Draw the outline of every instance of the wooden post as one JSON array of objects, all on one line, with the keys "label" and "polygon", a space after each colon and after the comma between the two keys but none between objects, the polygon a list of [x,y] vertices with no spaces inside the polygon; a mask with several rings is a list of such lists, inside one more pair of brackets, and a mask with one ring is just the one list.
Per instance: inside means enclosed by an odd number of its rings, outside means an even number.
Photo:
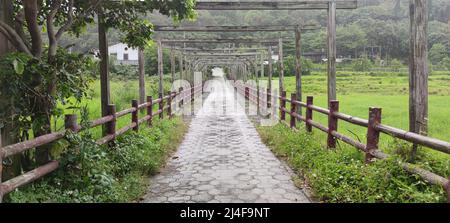
[{"label": "wooden post", "polygon": [[64,124],[66,130],[70,130],[74,133],[78,132],[79,129],[77,123],[77,115],[75,114],[67,114],[69,115],[65,115]]},{"label": "wooden post", "polygon": [[339,102],[335,100],[333,100],[329,102],[330,114],[329,112],[328,122],[328,126],[329,130],[328,133],[328,137],[327,142],[328,148],[336,148],[336,139],[332,134],[333,131],[337,131],[338,127],[338,118],[337,118],[332,114],[335,112],[339,112]]},{"label": "wooden post", "polygon": [[261,57],[261,69],[260,67],[261,71],[260,77],[263,78],[264,76],[265,69],[264,62],[264,54],[262,54]]},{"label": "wooden post", "polygon": [[169,91],[168,94],[169,96],[167,100],[167,104],[168,108],[167,109],[168,118],[171,119],[172,117],[172,106],[171,108],[172,100],[172,96],[173,96],[172,92]]},{"label": "wooden post", "polygon": [[184,73],[183,68],[184,70],[183,66],[184,68],[183,61],[183,56],[184,55],[180,54],[179,61],[179,70],[180,72],[179,76],[180,74],[180,79],[182,80],[186,79],[184,77]]},{"label": "wooden post", "polygon": [[175,60],[174,49],[172,46],[170,54],[171,68],[171,82],[174,82],[175,80],[175,65],[176,67]]},{"label": "wooden post", "polygon": [[280,120],[284,121],[286,120],[285,115],[286,117],[285,113],[286,105],[286,91],[282,91],[281,93],[280,104]]},{"label": "wooden post", "polygon": [[113,118],[110,122],[106,123],[106,135],[111,135],[113,136],[113,140],[111,141],[110,140],[109,146],[113,146],[114,145],[113,141],[114,141],[115,137],[116,121],[116,106],[113,104],[109,104],[107,108],[107,112],[106,116],[113,116]]},{"label": "wooden post", "polygon": [[4,155],[3,150],[0,149],[0,203],[2,203],[3,198],[2,179],[3,175],[2,177],[3,169],[3,159]]},{"label": "wooden post", "polygon": [[139,104],[137,100],[132,100],[132,107],[135,108],[135,112],[134,110],[131,115],[132,123],[136,123],[136,126],[132,129],[137,132],[139,128],[138,117],[139,110],[138,108]]},{"label": "wooden post", "polygon": [[[409,69],[410,73],[409,82],[409,88],[410,92],[409,99],[409,131],[424,135],[427,135],[428,129],[428,77],[429,73],[428,66],[428,50],[427,46],[428,42],[427,34],[428,24],[428,0],[410,0],[410,62]],[[414,145],[411,154],[413,160],[417,152],[417,145]]]},{"label": "wooden post", "polygon": [[144,53],[143,49],[139,49],[138,53],[138,57],[139,69],[138,67],[139,73],[139,95],[140,101],[139,99],[140,104],[146,103],[145,102],[145,68]]},{"label": "wooden post", "polygon": [[308,132],[312,132],[312,125],[308,122],[313,120],[313,110],[308,106],[313,106],[313,96],[307,96],[307,100],[306,117],[306,123],[305,121],[306,131]]},{"label": "wooden post", "polygon": [[328,25],[327,23],[328,31],[328,102],[332,101],[337,99],[336,92],[336,1],[330,1],[328,11]]},{"label": "wooden post", "polygon": [[179,88],[180,96],[181,100],[180,101],[180,105],[179,103],[180,109],[184,104],[184,94],[183,87],[181,87]]},{"label": "wooden post", "polygon": [[284,92],[284,67],[283,50],[283,42],[282,38],[279,38],[278,54],[279,54],[279,89],[280,95],[283,90]]},{"label": "wooden post", "polygon": [[272,48],[273,47],[269,46],[268,51],[268,59],[269,63],[268,61],[269,66],[268,75],[268,92],[271,92],[272,90],[272,83],[273,69],[272,52]]},{"label": "wooden post", "polygon": [[266,103],[267,101],[267,108],[270,108],[271,106],[271,91],[268,89],[266,89],[267,93],[266,101],[267,99]]},{"label": "wooden post", "polygon": [[[297,26],[295,30],[295,45],[296,51],[295,49],[296,55],[296,67],[295,71],[296,79],[296,97],[298,101],[302,101],[302,87],[301,60],[301,27]],[[302,110],[301,106],[298,106],[296,112],[301,115],[302,114]]]},{"label": "wooden post", "polygon": [[158,91],[161,97],[164,93],[163,92],[163,57],[162,45],[161,40],[158,40],[157,45],[158,43],[157,55],[158,53],[158,68],[159,82],[159,86]]},{"label": "wooden post", "polygon": [[146,108],[147,110],[147,116],[149,116],[148,123],[149,126],[152,126],[153,110],[153,101],[152,96],[147,96],[147,102],[148,104]]},{"label": "wooden post", "polygon": [[379,138],[380,132],[375,128],[376,126],[377,125],[381,123],[381,109],[379,108],[372,108],[372,106],[369,110],[369,120],[367,132],[367,142],[366,146],[367,152],[366,151],[365,161],[366,163],[370,163],[374,157],[370,153],[378,149]]},{"label": "wooden post", "polygon": [[159,119],[163,119],[164,108],[163,95],[161,94],[159,94],[159,98],[160,100],[159,105],[159,109],[161,112],[159,114]]},{"label": "wooden post", "polygon": [[291,107],[290,114],[291,112],[290,122],[290,126],[291,128],[295,128],[296,126],[296,121],[297,117],[293,115],[297,114],[296,113],[296,109],[297,105],[294,103],[297,99],[296,98],[296,93],[292,93],[291,96]]},{"label": "wooden post", "polygon": [[[12,26],[13,28],[13,11],[14,13],[12,1],[6,0],[0,0],[0,21],[1,21]],[[0,57],[12,51],[14,47],[13,46],[7,39],[4,35],[0,33]]]},{"label": "wooden post", "polygon": [[[105,27],[104,21],[104,17],[103,12],[99,6],[98,21],[98,25],[99,47],[101,61],[100,64],[100,77],[101,99],[102,117],[107,116],[108,114],[108,109],[110,101],[110,92],[109,73],[108,62],[109,64],[108,46],[108,42],[106,34],[107,31]],[[103,135],[107,135],[106,126],[103,130]]]},{"label": "wooden post", "polygon": [[245,87],[245,99],[249,99],[249,87]]}]

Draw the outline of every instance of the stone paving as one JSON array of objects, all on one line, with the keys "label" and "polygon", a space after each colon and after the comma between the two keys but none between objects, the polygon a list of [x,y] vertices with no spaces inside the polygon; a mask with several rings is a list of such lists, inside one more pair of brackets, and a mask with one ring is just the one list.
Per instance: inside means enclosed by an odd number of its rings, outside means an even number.
[{"label": "stone paving", "polygon": [[233,88],[226,85],[222,77],[216,77],[216,81],[212,87],[214,89],[204,101],[203,106],[191,121],[190,128],[178,150],[173,156],[161,173],[151,178],[150,187],[142,202],[156,203],[210,202],[215,203],[231,202],[242,203],[290,203],[294,202],[303,203],[310,201],[302,190],[296,187],[291,179],[292,172],[272,154],[270,150],[262,143],[256,130],[244,111],[244,107],[235,101]]}]

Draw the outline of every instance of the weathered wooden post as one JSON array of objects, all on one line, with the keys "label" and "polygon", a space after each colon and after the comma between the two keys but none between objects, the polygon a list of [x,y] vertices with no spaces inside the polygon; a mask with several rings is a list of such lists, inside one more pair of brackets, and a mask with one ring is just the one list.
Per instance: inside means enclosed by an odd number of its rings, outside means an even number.
[{"label": "weathered wooden post", "polygon": [[182,53],[180,53],[179,60],[179,69],[180,73],[179,76],[180,74],[180,79],[182,80],[186,79],[184,77],[184,70],[183,57]]},{"label": "weathered wooden post", "polygon": [[[98,31],[99,45],[100,59],[101,57],[100,66],[100,77],[101,99],[102,117],[107,116],[108,114],[108,109],[110,101],[110,93],[109,72],[108,45],[108,41],[106,33],[107,33],[102,7],[99,7],[98,18]],[[108,134],[106,130],[106,125],[103,129],[103,134],[104,136]]]},{"label": "weathered wooden post", "polygon": [[183,87],[180,87],[179,89],[180,95],[179,93],[180,100],[179,105],[180,109],[184,104],[184,94]]},{"label": "weathered wooden post", "polygon": [[173,92],[169,91],[168,94],[167,105],[168,106],[167,109],[168,118],[171,119],[172,117],[172,106],[171,108],[173,94],[171,93]]},{"label": "weathered wooden post", "polygon": [[267,108],[270,108],[271,106],[271,93],[270,89],[265,90],[267,91],[267,98],[266,96],[267,100],[266,103],[267,101]]},{"label": "weathered wooden post", "polygon": [[171,82],[174,82],[175,80],[175,65],[176,67],[175,60],[175,56],[174,47],[172,47],[170,53],[171,69]]},{"label": "weathered wooden post", "polygon": [[328,21],[327,28],[328,34],[327,32],[328,38],[328,102],[332,101],[337,99],[336,92],[336,1],[330,1],[328,4]]},{"label": "weathered wooden post", "polygon": [[306,131],[308,132],[312,132],[312,125],[308,122],[313,120],[313,110],[309,107],[312,106],[313,106],[313,96],[307,96],[307,100],[306,117],[306,123],[305,121]]},{"label": "weathered wooden post", "polygon": [[3,161],[4,153],[2,149],[0,149],[0,203],[2,203],[3,195],[4,191],[3,193],[2,181],[3,165]]},{"label": "weathered wooden post", "polygon": [[138,65],[139,75],[139,103],[143,104],[145,101],[145,66],[144,53],[143,49],[139,49],[138,52],[138,59],[139,67]]},{"label": "weathered wooden post", "polygon": [[328,126],[328,135],[327,142],[328,148],[336,148],[336,139],[332,134],[333,131],[337,131],[338,127],[338,119],[334,114],[335,112],[339,112],[339,101],[335,100],[333,100],[329,102],[329,107]]},{"label": "weathered wooden post", "polygon": [[115,137],[116,133],[116,107],[114,104],[110,104],[107,108],[107,115],[105,116],[111,116],[113,117],[111,121],[107,123],[106,124],[106,135],[110,135],[112,136],[112,140],[108,143],[109,146],[113,146],[114,144]]},{"label": "weathered wooden post", "polygon": [[248,101],[249,97],[249,87],[245,86],[245,99],[247,99]]},{"label": "weathered wooden post", "polygon": [[290,128],[295,128],[296,126],[296,121],[297,117],[295,116],[296,112],[297,103],[296,105],[295,102],[296,101],[297,101],[296,97],[296,93],[292,93],[291,96],[291,105],[290,116],[291,114],[290,119]]},{"label": "weathered wooden post", "polygon": [[379,108],[372,108],[372,106],[369,110],[369,120],[367,132],[367,139],[365,161],[366,163],[370,163],[374,157],[371,153],[372,152],[378,149],[379,138],[380,132],[375,128],[376,126],[377,125],[381,123],[381,111],[383,111]]},{"label": "weathered wooden post", "polygon": [[[409,79],[409,127],[410,131],[427,136],[428,128],[428,77],[429,73],[428,66],[428,46],[427,48],[428,40],[427,34],[428,24],[428,0],[410,0],[410,60],[409,71],[410,75]],[[415,143],[411,152],[412,159],[415,158],[417,151],[417,146]]]},{"label": "weathered wooden post", "polygon": [[149,117],[148,121],[148,125],[151,126],[152,126],[153,112],[153,100],[152,96],[147,96],[147,105],[146,109],[147,111],[147,116]]},{"label": "weathered wooden post", "polygon": [[286,119],[286,111],[285,113],[286,105],[286,91],[282,91],[281,93],[280,102],[280,120],[285,121]]},{"label": "weathered wooden post", "polygon": [[272,90],[272,82],[273,72],[273,68],[272,51],[272,46],[269,46],[268,51],[268,63],[269,67],[268,74],[268,92],[271,92]]},{"label": "weathered wooden post", "polygon": [[[296,97],[298,101],[303,101],[302,98],[302,83],[301,64],[301,27],[297,26],[295,30],[295,42],[296,62],[295,66],[296,84]],[[298,106],[296,112],[301,115],[302,111],[301,106]]]},{"label": "weathered wooden post", "polygon": [[158,91],[161,96],[163,96],[163,61],[163,56],[162,45],[161,40],[158,40],[158,47],[157,51],[158,57],[158,66],[159,84],[159,91]]},{"label": "weathered wooden post", "polygon": [[284,92],[284,67],[283,50],[283,42],[282,38],[279,38],[279,44],[278,48],[279,60],[278,59],[279,65],[279,89],[280,95],[283,90]]},{"label": "weathered wooden post", "polygon": [[164,107],[163,95],[161,94],[159,94],[159,111],[160,111],[159,115],[159,119],[163,119]]},{"label": "weathered wooden post", "polygon": [[139,107],[138,109],[139,104],[137,100],[133,99],[132,102],[132,106],[135,110],[131,113],[131,117],[132,123],[135,123],[136,124],[134,128],[133,126],[133,130],[137,132],[139,128],[139,124],[138,119]]}]

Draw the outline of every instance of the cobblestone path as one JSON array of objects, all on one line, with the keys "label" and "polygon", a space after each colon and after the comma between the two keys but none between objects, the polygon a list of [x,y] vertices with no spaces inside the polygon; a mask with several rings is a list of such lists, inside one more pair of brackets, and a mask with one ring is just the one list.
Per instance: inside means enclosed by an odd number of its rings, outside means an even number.
[{"label": "cobblestone path", "polygon": [[218,77],[212,86],[213,90],[205,100],[203,106],[193,118],[190,124],[189,130],[177,153],[173,156],[161,173],[151,178],[151,183],[143,202],[157,203],[162,202],[212,202],[216,203],[223,202],[246,202],[271,203],[310,202],[302,190],[294,186],[289,169],[282,164],[262,142],[254,126],[244,112],[244,107],[236,103],[232,87],[226,86],[223,78]]}]

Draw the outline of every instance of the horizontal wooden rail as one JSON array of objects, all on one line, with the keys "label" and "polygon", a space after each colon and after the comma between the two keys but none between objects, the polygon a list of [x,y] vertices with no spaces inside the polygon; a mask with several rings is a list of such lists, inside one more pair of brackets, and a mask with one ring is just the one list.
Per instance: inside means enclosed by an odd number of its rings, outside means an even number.
[{"label": "horizontal wooden rail", "polygon": [[[386,125],[381,124],[381,109],[377,108],[369,108],[369,119],[364,119],[339,112],[339,101],[331,101],[330,106],[331,110],[313,105],[313,96],[307,97],[307,103],[296,100],[295,95],[292,95],[290,100],[286,96],[286,92],[282,92],[282,95],[276,97],[280,100],[280,106],[278,109],[280,112],[280,120],[284,121],[284,114],[289,114],[291,117],[291,122],[288,126],[295,129],[296,121],[303,121],[308,132],[312,132],[312,127],[316,128],[328,134],[328,144],[329,148],[334,148],[337,139],[354,147],[366,153],[366,162],[370,164],[372,158],[382,159],[386,159],[391,156],[378,149],[379,133],[384,133],[393,137],[404,140],[411,143],[427,147],[431,149],[445,153],[450,155],[450,142],[449,142],[410,132]],[[446,191],[450,203],[450,180],[446,178],[413,164],[399,161],[399,165],[407,172],[418,175],[423,179],[431,184],[442,186]],[[352,124],[367,128],[367,145],[338,132],[337,124],[339,119]],[[312,120],[313,112],[317,112],[328,116],[328,127]],[[295,112],[295,107],[298,106],[306,108],[307,112],[305,117]],[[269,91],[257,90],[257,97],[261,97],[263,94],[269,97],[273,95]],[[239,89],[256,89],[244,84],[235,84],[234,86]],[[291,103],[291,110],[286,109],[286,103]],[[244,90],[238,91],[242,94]]]},{"label": "horizontal wooden rail", "polygon": [[[97,144],[102,145],[113,142],[117,136],[122,135],[131,130],[138,131],[139,125],[147,121],[151,127],[151,120],[156,115],[161,114],[167,109],[170,118],[172,115],[171,105],[175,96],[184,95],[184,97],[193,96],[192,93],[202,92],[203,85],[198,85],[186,90],[182,92],[172,92],[161,98],[153,100],[151,96],[147,96],[147,102],[138,105],[137,100],[133,100],[132,107],[115,113],[115,105],[108,106],[108,115],[91,121],[89,128],[93,128],[102,125],[106,125],[106,135],[96,141]],[[68,131],[77,132],[81,130],[76,121],[76,115],[67,115],[65,122],[66,130],[60,131],[37,137],[33,139],[0,148],[0,173],[1,173],[3,160],[9,157],[37,147],[51,143],[61,139],[65,137]],[[59,161],[50,161],[50,162],[25,173],[15,177],[5,182],[1,182],[1,174],[0,175],[0,203],[2,202],[3,196],[19,187],[34,181],[52,172],[57,169],[59,165]],[[132,114],[132,122],[121,129],[116,130],[116,119],[127,115]],[[169,102],[166,106],[154,113],[152,107],[165,101]],[[147,109],[147,115],[138,120],[138,110]]]}]

